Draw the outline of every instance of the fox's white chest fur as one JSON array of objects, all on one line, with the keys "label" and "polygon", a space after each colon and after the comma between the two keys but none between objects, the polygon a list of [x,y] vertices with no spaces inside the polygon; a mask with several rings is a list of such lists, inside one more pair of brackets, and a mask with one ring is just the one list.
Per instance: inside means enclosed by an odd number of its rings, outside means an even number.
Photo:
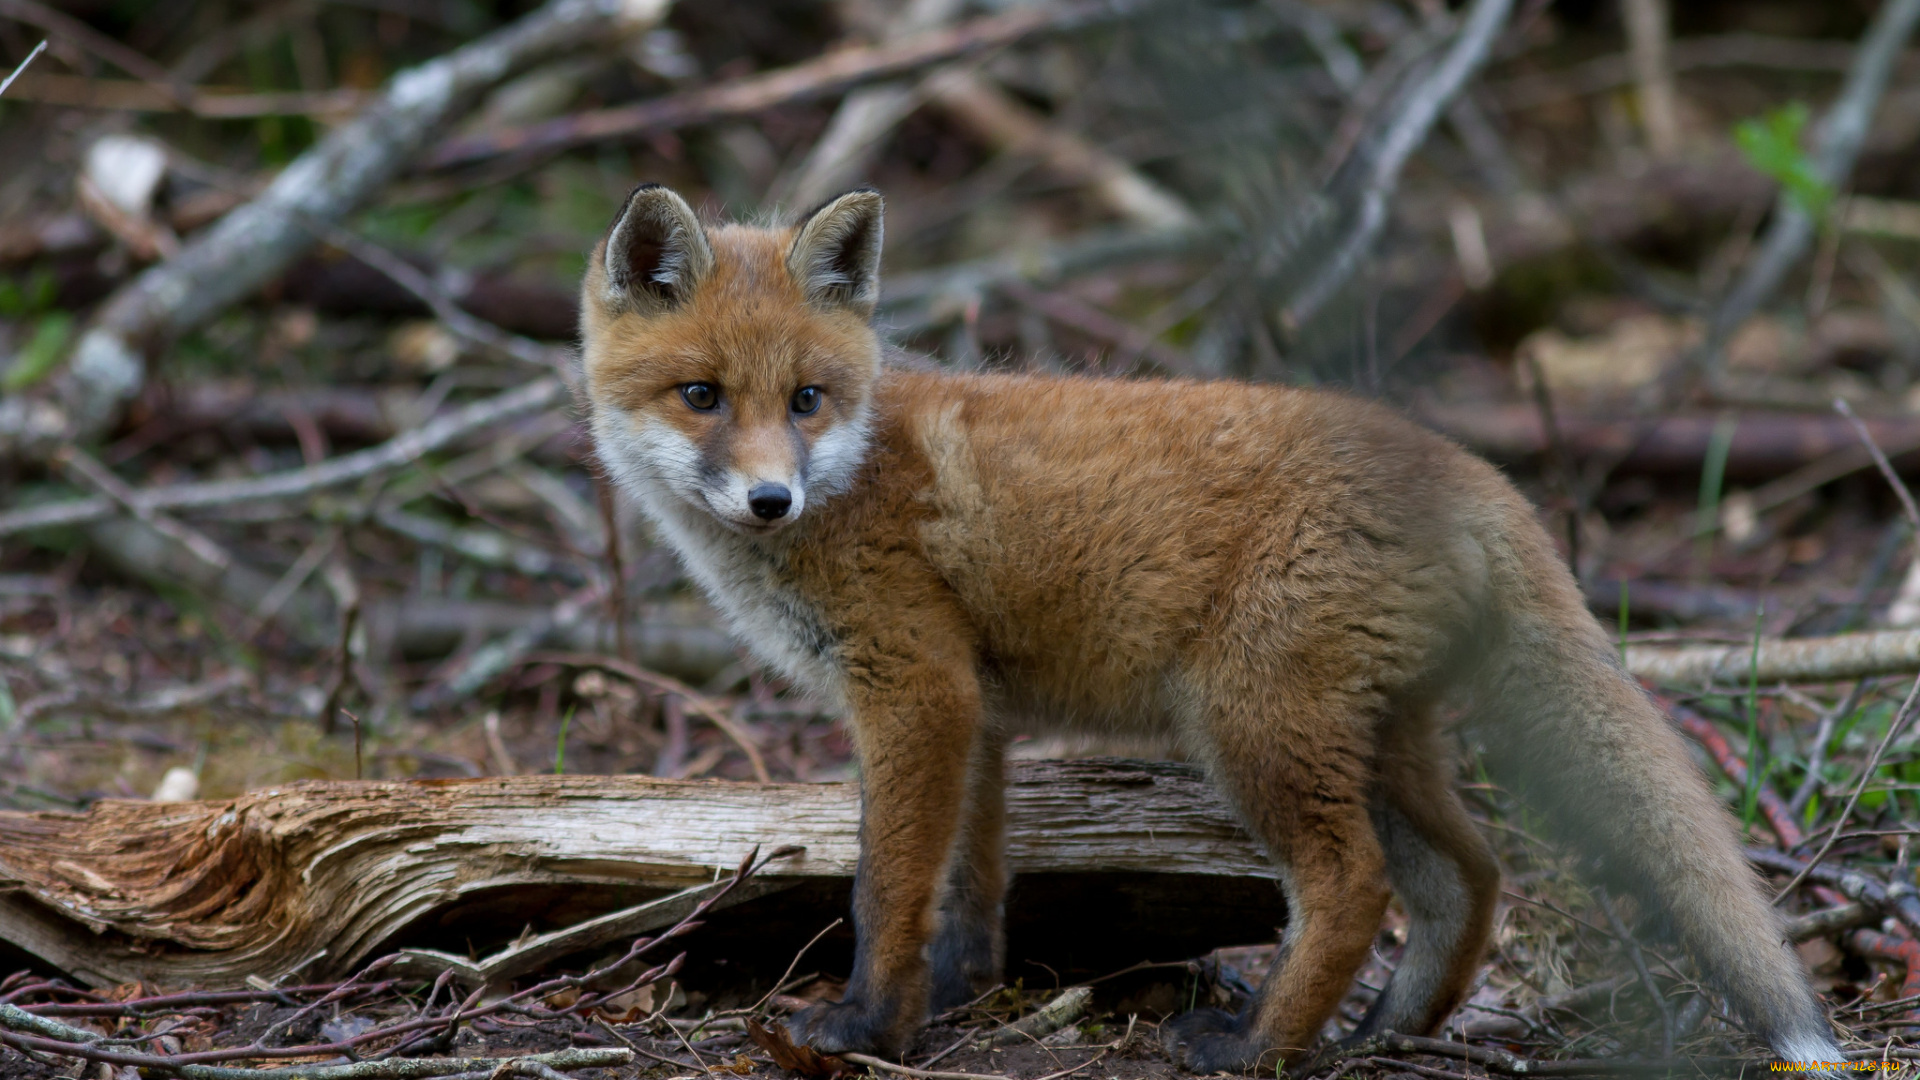
[{"label": "fox's white chest fur", "polygon": [[836,657],[836,643],[814,606],[793,590],[784,575],[781,553],[771,547],[726,529],[706,514],[666,492],[652,492],[640,502],[665,539],[726,620],[732,632],[745,643],[758,659],[838,705],[844,703],[844,681]]}]

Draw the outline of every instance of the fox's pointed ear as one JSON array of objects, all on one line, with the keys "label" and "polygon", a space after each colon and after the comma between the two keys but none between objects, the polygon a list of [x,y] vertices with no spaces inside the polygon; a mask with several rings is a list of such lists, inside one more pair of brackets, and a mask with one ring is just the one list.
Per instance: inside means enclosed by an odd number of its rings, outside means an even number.
[{"label": "fox's pointed ear", "polygon": [[849,309],[865,317],[872,314],[879,295],[878,278],[883,233],[883,200],[877,191],[862,189],[843,194],[814,211],[799,225],[787,257],[787,268],[811,304]]},{"label": "fox's pointed ear", "polygon": [[631,191],[606,240],[603,258],[608,301],[616,305],[630,305],[645,314],[659,314],[680,305],[713,267],[713,253],[693,209],[676,192],[657,184],[645,184]]}]

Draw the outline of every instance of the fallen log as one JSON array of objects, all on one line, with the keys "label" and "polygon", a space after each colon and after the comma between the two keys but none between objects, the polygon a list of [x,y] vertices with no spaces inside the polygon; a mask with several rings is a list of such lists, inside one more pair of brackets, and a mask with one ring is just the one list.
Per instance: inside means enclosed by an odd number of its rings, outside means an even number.
[{"label": "fallen log", "polygon": [[[82,813],[0,813],[0,940],[92,986],[135,981],[217,988],[297,973],[303,979],[340,975],[381,951],[410,946],[408,962],[424,971],[463,967],[484,977],[513,972],[510,953],[534,951],[542,964],[576,950],[552,931],[587,924],[574,944],[586,949],[669,925],[688,909],[679,893],[715,882],[755,846],[800,845],[804,851],[772,862],[741,901],[687,941],[692,969],[705,954],[739,966],[755,953],[780,970],[799,944],[846,911],[857,854],[858,796],[852,784],[759,784],[549,776],[447,781],[311,782],[258,791],[224,802],[171,803],[107,800]],[[1189,765],[1113,760],[1015,763],[1009,788],[1011,892],[1008,907],[1010,969],[1032,960],[1062,970],[1109,970],[1142,959],[1178,959],[1222,945],[1270,940],[1283,911],[1271,868],[1200,773]],[[845,928],[808,956],[826,968],[849,941]],[[743,935],[749,946],[721,949],[730,934]]]}]

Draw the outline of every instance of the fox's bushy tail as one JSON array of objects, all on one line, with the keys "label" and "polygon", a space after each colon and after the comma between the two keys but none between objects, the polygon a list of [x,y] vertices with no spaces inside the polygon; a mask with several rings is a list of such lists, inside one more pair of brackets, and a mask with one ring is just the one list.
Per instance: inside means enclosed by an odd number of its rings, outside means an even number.
[{"label": "fox's bushy tail", "polygon": [[1827,1019],[1755,873],[1742,853],[1734,820],[1703,779],[1678,731],[1620,665],[1615,647],[1585,609],[1574,581],[1551,551],[1528,550],[1532,537],[1516,537],[1495,558],[1496,647],[1487,654],[1476,710],[1487,730],[1489,766],[1545,817],[1551,834],[1598,864],[1602,884],[1631,893],[1654,925],[1664,925],[1693,958],[1703,974],[1784,1060],[1840,1061]]}]

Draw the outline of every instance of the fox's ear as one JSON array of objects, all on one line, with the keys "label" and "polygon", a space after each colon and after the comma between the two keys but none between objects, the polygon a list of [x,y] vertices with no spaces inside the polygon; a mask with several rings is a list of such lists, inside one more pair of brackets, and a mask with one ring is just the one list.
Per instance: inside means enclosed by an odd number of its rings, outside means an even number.
[{"label": "fox's ear", "polygon": [[878,298],[878,277],[883,235],[883,200],[877,191],[862,189],[843,194],[811,213],[798,228],[787,258],[788,269],[812,304],[850,309],[864,317],[871,316]]},{"label": "fox's ear", "polygon": [[713,267],[713,255],[701,225],[690,206],[676,192],[657,184],[644,184],[632,191],[609,232],[604,251],[604,267],[609,303],[631,305],[646,314],[662,313],[682,303]]}]

